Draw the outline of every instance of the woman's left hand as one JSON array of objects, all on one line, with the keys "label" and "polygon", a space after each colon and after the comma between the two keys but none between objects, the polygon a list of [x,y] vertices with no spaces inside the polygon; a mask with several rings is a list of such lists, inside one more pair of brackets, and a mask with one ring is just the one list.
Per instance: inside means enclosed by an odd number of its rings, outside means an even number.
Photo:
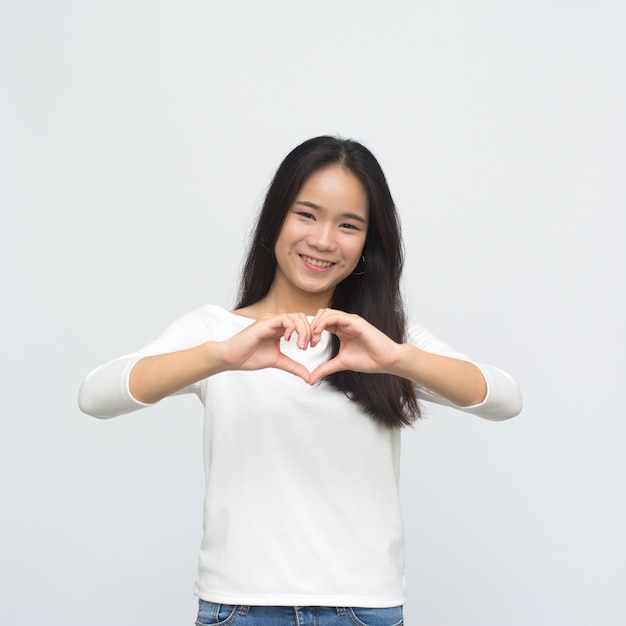
[{"label": "woman's left hand", "polygon": [[335,357],[317,367],[311,372],[309,382],[312,385],[322,378],[337,371],[350,370],[368,373],[388,373],[399,356],[400,345],[358,315],[331,309],[320,309],[311,322],[312,336],[311,346],[315,346],[323,330],[329,331],[337,336],[340,342],[339,352]]},{"label": "woman's left hand", "polygon": [[397,343],[359,316],[331,309],[321,309],[311,323],[311,347],[318,343],[322,331],[326,330],[338,336],[340,343],[338,355],[316,368],[310,373],[309,382],[312,386],[322,378],[337,371],[350,370],[368,373],[384,373],[402,377],[432,391],[458,406],[472,406],[483,402],[487,393],[487,384],[481,370],[470,362],[423,351],[407,343]]}]

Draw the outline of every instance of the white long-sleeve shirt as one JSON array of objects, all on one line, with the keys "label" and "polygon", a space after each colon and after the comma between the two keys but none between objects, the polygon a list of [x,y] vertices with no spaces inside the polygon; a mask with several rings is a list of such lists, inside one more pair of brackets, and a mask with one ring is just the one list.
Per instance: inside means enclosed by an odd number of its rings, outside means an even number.
[{"label": "white long-sleeve shirt", "polygon": [[[323,382],[312,387],[297,377],[276,368],[256,371],[226,371],[207,378],[181,391],[197,393],[205,407],[204,456],[206,484],[203,533],[196,584],[196,595],[207,601],[240,605],[342,606],[382,607],[402,605],[405,601],[403,530],[399,502],[400,431],[378,425],[342,393]],[[87,376],[80,390],[79,405],[84,412],[99,417],[111,417],[145,407],[130,394],[129,375],[134,365],[141,357],[186,349],[206,342],[226,340],[254,321],[209,304],[186,315],[170,326],[162,335],[137,352],[102,365]],[[489,419],[507,419],[521,411],[521,397],[516,384],[507,374],[491,366],[476,364],[484,374],[488,390],[483,403],[459,409]],[[325,330],[319,345],[306,351],[297,350],[295,333],[290,342],[281,341],[281,351],[311,370],[328,358],[330,336]],[[450,357],[468,360],[418,325],[410,327],[407,340],[420,349]],[[425,389],[417,388],[419,398],[449,405],[447,401]]]}]

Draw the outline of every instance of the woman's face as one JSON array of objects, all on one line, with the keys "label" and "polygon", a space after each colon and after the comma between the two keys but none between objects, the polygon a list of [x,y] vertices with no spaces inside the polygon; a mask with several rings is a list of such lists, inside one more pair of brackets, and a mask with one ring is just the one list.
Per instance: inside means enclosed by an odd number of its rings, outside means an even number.
[{"label": "woman's face", "polygon": [[277,265],[274,287],[327,296],[328,303],[336,286],[354,271],[360,259],[367,233],[369,215],[367,193],[360,181],[351,173],[340,166],[329,166],[314,172],[303,184],[285,219],[275,245]]}]

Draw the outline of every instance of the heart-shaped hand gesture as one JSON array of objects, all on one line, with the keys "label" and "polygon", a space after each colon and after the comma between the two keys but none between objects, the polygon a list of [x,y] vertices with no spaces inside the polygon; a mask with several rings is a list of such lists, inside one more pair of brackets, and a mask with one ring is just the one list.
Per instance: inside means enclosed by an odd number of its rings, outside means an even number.
[{"label": "heart-shaped hand gesture", "polygon": [[245,329],[222,343],[221,358],[226,369],[237,370],[255,370],[267,368],[275,368],[283,370],[298,376],[308,383],[310,373],[303,365],[285,355],[280,349],[280,339],[289,340],[295,331],[298,338],[298,346],[302,349],[306,349],[312,343],[312,333],[310,324],[306,316],[302,313],[289,313],[291,314],[268,315],[263,316]]},{"label": "heart-shaped hand gesture", "polygon": [[[226,369],[241,370],[254,370],[273,367],[292,373],[312,385],[322,378],[336,371],[351,370],[372,373],[386,373],[396,360],[399,345],[359,316],[331,309],[320,309],[310,323],[304,313],[294,313],[264,316],[222,344],[222,360]],[[297,344],[300,349],[314,348],[319,342],[323,330],[336,334],[340,341],[340,348],[337,356],[317,367],[313,372],[309,372],[303,365],[280,352],[280,338],[289,340],[295,331],[297,335]]]}]

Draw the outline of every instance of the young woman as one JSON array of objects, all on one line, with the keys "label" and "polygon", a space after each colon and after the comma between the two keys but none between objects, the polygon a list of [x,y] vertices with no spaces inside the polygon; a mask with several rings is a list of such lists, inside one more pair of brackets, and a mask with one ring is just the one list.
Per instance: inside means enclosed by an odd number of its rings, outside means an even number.
[{"label": "young woman", "polygon": [[406,324],[399,285],[403,261],[399,221],[384,174],[371,152],[355,141],[319,136],[296,147],[279,167],[265,199],[243,271],[238,304],[233,311],[210,304],[184,316],[143,349],[97,368],[82,384],[79,401],[82,410],[97,417],[111,417],[144,407],[174,393],[191,392],[199,395],[205,410],[204,449],[206,488],[203,535],[196,586],[200,602],[198,624],[391,626],[402,623],[402,606],[405,601],[403,534],[398,491],[400,429],[420,416],[419,399],[453,406],[488,419],[507,419],[521,411],[521,397],[513,379],[495,367],[473,363],[417,325]]}]

